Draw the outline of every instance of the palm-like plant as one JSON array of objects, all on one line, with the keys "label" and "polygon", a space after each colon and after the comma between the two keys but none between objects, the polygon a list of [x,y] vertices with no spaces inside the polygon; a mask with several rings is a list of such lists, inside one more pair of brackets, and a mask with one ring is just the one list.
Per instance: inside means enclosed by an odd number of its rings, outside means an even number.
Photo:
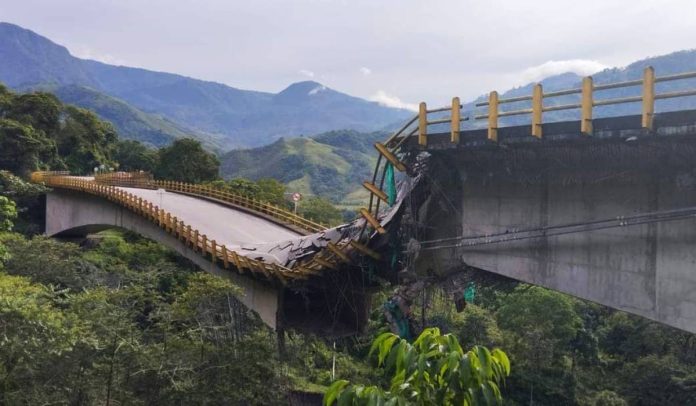
[{"label": "palm-like plant", "polygon": [[468,406],[481,405],[495,405],[503,403],[499,387],[510,372],[510,363],[505,353],[497,348],[492,351],[479,345],[466,352],[462,349],[456,337],[450,334],[441,335],[439,328],[427,328],[412,344],[392,333],[384,333],[377,337],[371,346],[370,357],[376,354],[379,367],[384,367],[392,377],[390,386],[388,390],[375,386],[354,385],[345,380],[337,380],[329,388],[324,397],[324,406],[331,406],[336,402],[338,406],[351,405],[464,405]]}]

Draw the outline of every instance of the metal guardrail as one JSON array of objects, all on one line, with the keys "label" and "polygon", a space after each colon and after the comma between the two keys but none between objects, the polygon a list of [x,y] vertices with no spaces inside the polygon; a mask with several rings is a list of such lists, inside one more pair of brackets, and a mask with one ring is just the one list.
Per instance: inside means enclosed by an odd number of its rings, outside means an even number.
[{"label": "metal guardrail", "polygon": [[117,172],[95,175],[95,182],[115,186],[142,188],[161,188],[169,191],[216,199],[258,213],[269,216],[281,224],[293,226],[296,231],[304,231],[305,235],[327,230],[325,225],[315,222],[275,205],[238,194],[218,189],[210,186],[180,182],[170,181],[154,180],[151,174],[144,172]]},{"label": "metal guardrail", "polygon": [[190,247],[196,252],[215,263],[219,263],[226,269],[235,269],[241,274],[250,274],[254,277],[280,283],[284,285],[290,281],[307,279],[314,272],[303,270],[302,268],[294,269],[287,268],[277,264],[269,263],[239,255],[234,251],[215,241],[207,238],[206,234],[180,220],[161,208],[116,186],[102,184],[82,178],[69,176],[64,172],[36,172],[31,175],[32,182],[39,183],[52,187],[75,190],[101,197],[120,205],[147,219]]},{"label": "metal guardrail", "polygon": [[[595,85],[591,76],[583,78],[581,87],[544,93],[542,84],[535,84],[531,95],[501,99],[496,91],[490,92],[487,101],[475,103],[475,107],[488,107],[487,113],[483,114],[462,116],[461,105],[458,97],[453,98],[451,106],[433,109],[428,109],[425,102],[419,104],[419,113],[410,120],[383,144],[393,152],[412,136],[418,136],[418,145],[427,146],[428,140],[428,126],[438,124],[451,123],[451,143],[459,143],[461,122],[487,119],[488,139],[493,142],[498,142],[499,118],[531,114],[531,135],[538,138],[542,137],[543,112],[580,109],[580,132],[589,136],[593,133],[592,120],[594,107],[637,102],[642,102],[641,121],[642,127],[652,131],[655,101],[665,99],[696,96],[696,89],[661,93],[656,93],[655,84],[665,82],[696,78],[696,71],[656,77],[653,67],[646,67],[641,79],[605,84]],[[595,93],[606,90],[631,87],[642,86],[642,92],[640,96],[606,99],[595,99]],[[544,100],[562,96],[575,95],[581,95],[581,103],[545,106]],[[530,102],[531,106],[523,109],[502,111],[500,105],[519,102]],[[451,112],[450,117],[433,119],[428,118],[431,113]]]},{"label": "metal guardrail", "polygon": [[[653,67],[647,67],[644,71],[642,79],[598,85],[594,85],[592,77],[584,77],[581,87],[544,93],[541,84],[535,85],[531,95],[501,99],[496,91],[490,92],[488,101],[476,103],[474,107],[488,107],[488,113],[477,115],[462,115],[462,105],[458,97],[454,97],[450,106],[428,109],[425,102],[420,103],[418,113],[382,143],[376,143],[375,147],[380,154],[371,181],[366,181],[362,184],[370,193],[369,206],[359,211],[365,220],[364,232],[368,225],[374,230],[380,233],[386,232],[379,222],[381,202],[386,202],[386,194],[383,192],[387,161],[401,172],[411,173],[401,158],[404,153],[400,147],[415,135],[419,146],[426,147],[428,143],[428,127],[432,125],[450,123],[450,142],[456,144],[460,143],[461,122],[488,119],[488,140],[493,143],[498,143],[499,118],[504,117],[531,114],[531,135],[542,139],[543,112],[580,109],[580,131],[589,136],[593,133],[592,120],[594,107],[635,102],[642,102],[642,127],[648,130],[653,130],[654,105],[656,100],[692,96],[696,96],[696,89],[656,94],[654,85],[657,83],[696,78],[696,72],[688,72],[660,77],[656,77]],[[640,96],[609,99],[595,99],[595,92],[642,85],[642,92]],[[581,95],[581,103],[544,106],[545,99],[576,94]],[[500,105],[517,102],[531,102],[531,108],[505,111],[500,111]],[[450,112],[450,116],[443,119],[439,113]],[[439,115],[432,118],[431,114]]]},{"label": "metal guardrail", "polygon": [[[257,260],[240,255],[225,246],[207,238],[205,234],[155,205],[124,190],[120,189],[121,185],[108,185],[80,177],[72,176],[67,172],[34,172],[31,176],[32,182],[44,184],[51,187],[75,190],[102,197],[129,209],[153,222],[177,238],[214,263],[219,263],[226,269],[235,269],[241,274],[246,274],[258,279],[285,284],[295,281],[302,281],[314,276],[321,275],[323,271],[340,269],[341,264],[352,262],[351,255],[357,252],[379,260],[378,254],[357,241],[343,241],[335,243],[330,242],[311,256],[297,261],[290,268]],[[140,187],[156,188],[158,185],[134,179],[130,184]],[[190,186],[197,185],[184,184],[172,186],[168,184],[162,186],[194,191]],[[113,176],[110,181],[115,182]]]}]

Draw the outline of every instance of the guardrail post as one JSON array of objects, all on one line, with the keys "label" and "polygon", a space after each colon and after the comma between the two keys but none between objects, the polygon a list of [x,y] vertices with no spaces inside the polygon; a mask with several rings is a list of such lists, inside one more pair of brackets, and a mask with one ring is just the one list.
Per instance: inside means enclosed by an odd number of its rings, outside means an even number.
[{"label": "guardrail post", "polygon": [[419,132],[418,141],[419,145],[423,146],[427,146],[427,107],[425,102],[421,102],[419,105]]},{"label": "guardrail post", "polygon": [[213,264],[215,264],[217,259],[217,247],[216,240],[212,240],[211,243],[211,260]]},{"label": "guardrail post", "polygon": [[222,253],[223,265],[225,269],[229,268],[229,261],[227,247],[224,245],[221,246]]},{"label": "guardrail post", "polygon": [[193,232],[193,236],[192,245],[193,251],[195,252],[198,250],[199,234],[198,230],[196,228]]},{"label": "guardrail post", "polygon": [[498,99],[499,99],[497,91],[493,91],[489,93],[488,116],[488,139],[495,142],[498,142]]},{"label": "guardrail post", "polygon": [[593,129],[592,125],[593,105],[593,80],[591,76],[583,78],[582,86],[581,107],[581,133],[588,135],[592,135]]},{"label": "guardrail post", "polygon": [[653,129],[654,104],[655,100],[655,74],[653,66],[645,67],[643,80],[642,107],[642,127],[649,130]]},{"label": "guardrail post", "polygon": [[458,144],[460,139],[460,130],[461,110],[461,106],[459,97],[455,97],[452,99],[451,116],[451,142]]},{"label": "guardrail post", "polygon": [[542,123],[543,101],[543,89],[541,84],[536,84],[533,89],[532,102],[532,135],[538,138],[542,138]]}]

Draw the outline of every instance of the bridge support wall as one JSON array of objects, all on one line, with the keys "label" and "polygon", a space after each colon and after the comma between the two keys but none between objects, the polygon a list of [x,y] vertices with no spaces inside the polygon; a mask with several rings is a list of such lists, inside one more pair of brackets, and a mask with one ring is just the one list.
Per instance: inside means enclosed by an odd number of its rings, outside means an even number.
[{"label": "bridge support wall", "polygon": [[84,194],[61,190],[55,190],[47,194],[46,205],[46,236],[63,235],[82,235],[114,227],[130,230],[167,246],[193,262],[202,269],[220,277],[227,278],[243,290],[240,300],[243,304],[257,313],[264,322],[274,330],[277,326],[279,303],[279,290],[247,277],[234,273],[219,267],[195,252],[189,247],[148,220],[104,199]]},{"label": "bridge support wall", "polygon": [[[503,148],[473,149],[452,149],[432,152],[430,177],[439,181],[431,190],[431,196],[421,208],[421,222],[429,226],[421,240],[431,240],[463,235],[470,236],[588,221],[696,206],[696,142],[693,137],[673,140],[657,138],[609,141],[596,140],[571,146],[558,147],[540,143]],[[658,321],[696,334],[696,218],[672,221],[492,244],[421,251],[417,263],[417,271],[455,272],[467,265],[533,284],[540,285]]]}]

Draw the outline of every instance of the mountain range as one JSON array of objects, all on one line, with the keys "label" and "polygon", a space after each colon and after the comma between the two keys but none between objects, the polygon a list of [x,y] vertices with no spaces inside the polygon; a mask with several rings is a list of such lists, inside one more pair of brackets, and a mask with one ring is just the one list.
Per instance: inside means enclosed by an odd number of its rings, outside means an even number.
[{"label": "mountain range", "polygon": [[[0,23],[0,82],[19,90],[45,89],[54,93],[63,101],[90,109],[114,124],[122,137],[136,139],[155,146],[165,145],[177,137],[192,136],[200,140],[210,149],[221,151],[221,175],[226,178],[245,177],[252,179],[271,177],[281,180],[293,191],[326,196],[348,208],[360,204],[365,195],[358,184],[370,175],[375,155],[370,144],[388,134],[380,131],[394,128],[414,114],[408,111],[390,108],[338,92],[316,82],[307,81],[293,84],[277,94],[237,89],[222,84],[194,79],[174,74],[106,64],[74,57],[66,49],[33,32],[8,23]],[[595,84],[609,83],[640,79],[646,66],[653,66],[658,76],[696,70],[696,50],[687,50],[640,60],[621,68],[606,69],[593,75]],[[573,73],[564,73],[541,80],[545,92],[579,87],[583,78]],[[594,117],[615,116],[638,113],[641,107],[635,103],[596,107]],[[683,109],[696,109],[696,97],[657,101],[656,112]],[[639,95],[640,87],[596,91],[595,98],[602,99]],[[686,88],[696,89],[696,79],[686,81],[657,83],[657,93]],[[578,110],[544,112],[544,121],[578,120]],[[530,95],[535,82],[499,93],[501,98]],[[579,94],[543,100],[546,105],[579,103]],[[464,114],[485,113],[485,108],[476,108],[475,103],[488,97],[484,95],[464,104]],[[501,125],[529,124],[529,116],[501,118]],[[480,128],[486,126],[486,120],[465,122],[464,128]],[[505,111],[529,107],[526,103],[509,103],[502,107]]]},{"label": "mountain range", "polygon": [[337,129],[352,129],[360,131],[372,131],[396,125],[411,113],[405,110],[391,108],[342,93],[312,81],[295,83],[277,94],[233,88],[223,84],[195,79],[179,75],[108,64],[74,57],[67,49],[31,31],[10,23],[0,23],[0,82],[17,90],[45,89],[54,92],[65,102],[91,109],[112,122],[123,137],[138,139],[159,147],[185,134],[198,138],[208,145],[224,150],[265,145],[279,138],[314,134]]},{"label": "mountain range", "polygon": [[[239,176],[254,179],[273,177],[287,184],[290,191],[297,191],[329,197],[346,208],[354,208],[362,204],[367,195],[359,183],[370,178],[376,154],[371,144],[377,140],[387,138],[388,133],[382,132],[365,134],[343,131],[337,131],[309,138],[283,139],[262,148],[232,151],[222,156],[222,176],[230,178]],[[690,50],[641,60],[630,64],[625,67],[608,69],[592,75],[596,84],[621,82],[641,78],[645,67],[654,66],[657,76],[662,76],[696,70],[696,51]],[[541,80],[545,92],[580,87],[582,78],[574,73],[564,73]],[[628,103],[595,108],[594,117],[620,116],[640,113],[640,103]],[[656,104],[656,111],[696,109],[696,96],[677,99],[659,100]],[[655,86],[658,93],[677,90],[696,89],[696,79],[659,83]],[[642,90],[638,87],[598,91],[594,94],[597,99],[604,99],[639,95]],[[544,122],[570,120],[579,120],[579,110],[544,112]],[[501,93],[501,98],[531,95],[534,82]],[[580,103],[578,94],[545,100],[545,105]],[[487,96],[482,96],[463,105],[463,114],[485,113],[485,109],[475,107],[476,102],[486,100]],[[529,124],[530,117],[520,116],[501,119],[501,125]],[[529,102],[504,104],[500,109],[509,110],[529,108]],[[486,119],[465,123],[464,128],[483,128],[487,123]],[[449,132],[449,123],[438,128],[434,126],[428,127],[431,132]]]}]

